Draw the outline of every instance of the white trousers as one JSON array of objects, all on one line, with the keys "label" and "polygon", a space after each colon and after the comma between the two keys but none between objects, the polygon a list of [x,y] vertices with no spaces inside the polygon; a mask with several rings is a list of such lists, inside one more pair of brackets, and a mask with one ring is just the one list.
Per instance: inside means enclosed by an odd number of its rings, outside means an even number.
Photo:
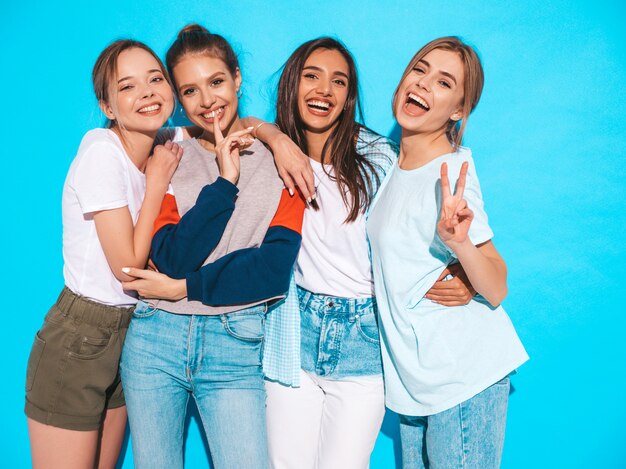
[{"label": "white trousers", "polygon": [[266,381],[267,401],[267,418],[270,465],[271,469],[367,469],[372,451],[385,414],[383,376],[361,376],[344,378],[339,380],[328,379],[301,370],[301,388],[293,388]]}]

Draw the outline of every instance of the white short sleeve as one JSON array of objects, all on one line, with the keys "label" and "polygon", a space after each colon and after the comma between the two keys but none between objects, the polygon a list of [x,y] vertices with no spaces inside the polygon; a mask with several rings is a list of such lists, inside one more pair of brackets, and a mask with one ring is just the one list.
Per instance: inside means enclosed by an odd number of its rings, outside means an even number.
[{"label": "white short sleeve", "polygon": [[125,157],[117,147],[108,142],[95,142],[85,149],[77,163],[71,183],[75,191],[80,206],[83,213],[120,208],[128,205],[127,195],[128,191],[128,185]]},{"label": "white short sleeve", "polygon": [[487,213],[484,208],[484,204],[481,190],[474,163],[472,159],[469,160],[468,176],[466,182],[466,187],[464,193],[464,197],[467,202],[469,207],[474,212],[474,218],[470,227],[469,236],[473,244],[476,245],[483,243],[493,238],[494,234],[489,225]]}]

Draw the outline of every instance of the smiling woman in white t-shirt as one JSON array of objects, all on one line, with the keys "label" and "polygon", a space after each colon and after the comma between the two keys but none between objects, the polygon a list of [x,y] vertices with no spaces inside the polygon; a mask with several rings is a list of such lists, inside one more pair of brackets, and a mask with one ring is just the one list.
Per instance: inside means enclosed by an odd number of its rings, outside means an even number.
[{"label": "smiling woman in white t-shirt", "polygon": [[36,336],[28,363],[25,411],[28,419],[33,467],[90,467],[113,468],[117,461],[126,425],[126,410],[118,371],[121,349],[136,298],[123,290],[121,282],[130,279],[120,270],[125,266],[144,267],[148,257],[153,226],[172,175],[183,152],[178,145],[170,142],[153,148],[157,132],[171,115],[174,103],[170,80],[161,61],[145,44],[131,40],[119,40],[107,47],[99,56],[93,70],[93,85],[100,107],[109,120],[107,127],[91,130],[84,137],[68,173],[63,190],[63,246],[65,287]]}]

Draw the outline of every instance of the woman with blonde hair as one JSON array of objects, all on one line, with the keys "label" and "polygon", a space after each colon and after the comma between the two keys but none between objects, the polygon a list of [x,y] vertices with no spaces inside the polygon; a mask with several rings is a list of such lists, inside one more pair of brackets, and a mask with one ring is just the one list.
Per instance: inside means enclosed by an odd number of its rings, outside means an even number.
[{"label": "woman with blonde hair", "polygon": [[[380,315],[387,406],[401,415],[401,432],[403,468],[436,467],[499,468],[502,451],[509,389],[509,374],[526,361],[528,357],[507,315],[500,305],[507,293],[506,266],[491,240],[493,233],[488,224],[476,171],[470,150],[460,145],[468,117],[478,103],[483,88],[483,69],[475,51],[454,36],[433,40],[417,52],[407,67],[394,95],[393,112],[402,131],[399,159],[389,172],[371,208],[367,229],[371,243],[373,268]],[[449,264],[459,261],[479,295],[464,306],[446,308],[425,298],[426,292]]]}]

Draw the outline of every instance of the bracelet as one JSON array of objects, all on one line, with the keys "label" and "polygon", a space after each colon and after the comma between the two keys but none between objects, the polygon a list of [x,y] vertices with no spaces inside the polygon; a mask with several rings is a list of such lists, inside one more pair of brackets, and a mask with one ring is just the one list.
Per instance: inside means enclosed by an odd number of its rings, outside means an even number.
[{"label": "bracelet", "polygon": [[277,130],[281,130],[279,126],[276,123],[272,122],[263,121],[260,123],[254,128],[253,133],[254,138],[258,138],[257,135],[258,130],[262,125],[266,124],[270,124],[275,126],[279,129]]}]

